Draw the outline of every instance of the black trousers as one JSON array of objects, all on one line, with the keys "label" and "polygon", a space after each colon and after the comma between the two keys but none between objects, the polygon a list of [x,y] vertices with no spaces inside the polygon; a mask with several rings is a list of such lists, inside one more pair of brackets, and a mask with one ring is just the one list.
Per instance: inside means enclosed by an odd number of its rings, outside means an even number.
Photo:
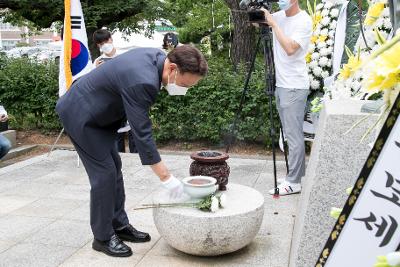
[{"label": "black trousers", "polygon": [[100,160],[93,157],[84,150],[70,137],[89,177],[91,187],[90,196],[90,222],[94,238],[103,241],[109,240],[114,233],[114,230],[129,224],[129,220],[125,210],[125,196],[124,183],[121,169],[122,165],[121,159],[115,146],[110,147],[110,152],[105,158]]},{"label": "black trousers", "polygon": [[[127,133],[123,132],[125,133],[118,133],[117,142],[117,146],[118,152],[126,153],[125,152],[125,134]],[[128,131],[128,138],[129,152],[132,153],[136,153],[138,152],[136,148],[134,140],[132,130]],[[126,125],[126,121],[124,121],[121,123],[121,127],[123,127]]]},{"label": "black trousers", "polygon": [[[127,133],[118,133],[117,146],[118,152],[126,153],[125,152],[125,134]],[[128,131],[128,138],[129,152],[132,153],[138,153],[133,137],[132,131]]]}]

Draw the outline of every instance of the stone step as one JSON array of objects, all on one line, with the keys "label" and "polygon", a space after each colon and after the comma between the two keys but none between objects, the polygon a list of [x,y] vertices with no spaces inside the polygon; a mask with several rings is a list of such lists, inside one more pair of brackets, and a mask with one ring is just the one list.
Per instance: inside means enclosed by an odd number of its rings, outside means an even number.
[{"label": "stone step", "polygon": [[11,142],[12,148],[16,147],[16,131],[14,130],[6,130],[8,131],[4,131],[0,133],[4,136]]},{"label": "stone step", "polygon": [[27,153],[31,151],[38,146],[36,145],[23,145],[25,146],[15,147],[17,148],[12,148],[6,156],[1,159],[2,161],[11,159],[22,155]]}]

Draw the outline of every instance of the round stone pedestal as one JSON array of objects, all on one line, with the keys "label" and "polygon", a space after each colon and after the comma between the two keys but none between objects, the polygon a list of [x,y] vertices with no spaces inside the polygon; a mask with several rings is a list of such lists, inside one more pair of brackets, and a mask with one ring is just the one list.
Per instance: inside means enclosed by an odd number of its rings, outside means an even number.
[{"label": "round stone pedestal", "polygon": [[[172,208],[158,208],[153,210],[154,221],[159,233],[166,241],[170,245],[178,250],[182,251],[189,254],[203,256],[211,256],[220,255],[236,251],[248,245],[254,238],[258,232],[262,222],[264,210],[264,199],[263,195],[254,189],[246,186],[235,184],[229,184],[226,191],[222,192],[227,195],[227,207],[219,210],[214,213],[201,211],[194,208],[184,208],[180,207]],[[157,194],[154,199],[154,203],[161,203],[157,199]]]}]

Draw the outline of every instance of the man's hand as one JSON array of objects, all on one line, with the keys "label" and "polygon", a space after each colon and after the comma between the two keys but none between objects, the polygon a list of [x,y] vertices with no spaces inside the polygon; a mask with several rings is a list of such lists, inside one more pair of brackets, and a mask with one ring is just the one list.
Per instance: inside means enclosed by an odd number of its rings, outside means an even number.
[{"label": "man's hand", "polygon": [[8,116],[4,114],[3,113],[0,117],[0,122],[6,122],[8,120]]},{"label": "man's hand", "polygon": [[265,22],[270,26],[273,28],[276,26],[276,23],[272,15],[269,11],[264,8],[259,9],[264,12]]},{"label": "man's hand", "polygon": [[97,67],[104,62],[103,61],[103,60],[100,59],[96,61],[95,66]]},{"label": "man's hand", "polygon": [[167,180],[162,182],[163,187],[167,189],[169,193],[170,198],[173,199],[179,198],[182,197],[184,191],[182,182],[176,178],[172,175],[167,179]]}]

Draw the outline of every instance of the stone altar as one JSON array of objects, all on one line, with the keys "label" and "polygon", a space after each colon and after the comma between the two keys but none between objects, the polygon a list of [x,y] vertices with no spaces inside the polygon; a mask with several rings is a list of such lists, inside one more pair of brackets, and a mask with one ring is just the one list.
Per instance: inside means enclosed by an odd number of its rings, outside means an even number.
[{"label": "stone altar", "polygon": [[[192,255],[207,256],[211,256],[220,255],[236,251],[244,247],[250,243],[258,233],[263,219],[264,209],[264,196],[254,189],[246,186],[231,183],[227,185],[227,191],[222,192],[227,196],[228,204],[226,208],[220,209],[214,213],[201,211],[195,208],[178,207],[170,208],[157,208],[153,210],[153,218],[158,231],[168,244],[176,249]],[[154,196],[154,203],[160,203],[160,195]]]}]

